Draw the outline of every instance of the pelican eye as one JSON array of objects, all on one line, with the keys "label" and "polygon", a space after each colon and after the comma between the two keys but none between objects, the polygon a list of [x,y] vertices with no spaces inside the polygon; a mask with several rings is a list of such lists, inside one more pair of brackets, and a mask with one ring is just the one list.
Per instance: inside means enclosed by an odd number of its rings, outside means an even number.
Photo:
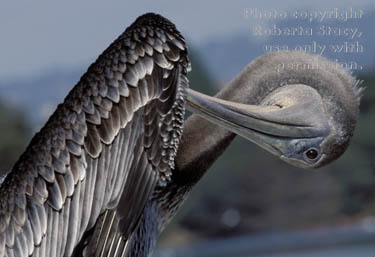
[{"label": "pelican eye", "polygon": [[304,152],[304,156],[305,160],[309,162],[314,161],[316,160],[319,155],[319,151],[316,149],[314,148],[310,148]]}]

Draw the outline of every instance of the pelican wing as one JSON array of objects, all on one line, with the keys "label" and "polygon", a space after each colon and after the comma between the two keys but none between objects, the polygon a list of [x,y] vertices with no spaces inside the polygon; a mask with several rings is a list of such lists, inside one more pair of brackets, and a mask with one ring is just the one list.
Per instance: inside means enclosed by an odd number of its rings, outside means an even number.
[{"label": "pelican wing", "polygon": [[129,237],[136,227],[150,193],[156,184],[165,184],[169,179],[183,123],[184,101],[184,89],[187,85],[186,75],[189,64],[186,47],[183,38],[172,23],[158,15],[147,14],[140,17],[117,39],[103,53],[89,68],[39,133],[35,135],[27,149],[17,162],[0,187],[0,257],[9,256],[69,256],[80,251],[77,246],[87,246],[82,241],[86,232],[100,228],[102,245],[95,244],[95,254],[104,253],[103,248],[108,247],[112,235],[104,231],[106,225],[112,229],[110,215],[116,216],[116,221],[120,223],[118,234],[124,240]]}]

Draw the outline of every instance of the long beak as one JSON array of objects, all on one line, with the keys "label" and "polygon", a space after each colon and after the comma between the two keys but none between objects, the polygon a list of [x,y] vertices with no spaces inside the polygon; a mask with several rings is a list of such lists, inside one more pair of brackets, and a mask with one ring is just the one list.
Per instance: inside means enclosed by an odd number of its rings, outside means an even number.
[{"label": "long beak", "polygon": [[200,115],[214,123],[223,127],[251,141],[274,154],[279,156],[288,151],[291,139],[304,138],[312,138],[322,136],[326,131],[326,126],[322,126],[321,120],[319,116],[321,106],[308,101],[300,102],[284,108],[276,106],[262,106],[241,104],[219,99],[202,94],[191,89],[187,90],[187,108],[191,111]]}]

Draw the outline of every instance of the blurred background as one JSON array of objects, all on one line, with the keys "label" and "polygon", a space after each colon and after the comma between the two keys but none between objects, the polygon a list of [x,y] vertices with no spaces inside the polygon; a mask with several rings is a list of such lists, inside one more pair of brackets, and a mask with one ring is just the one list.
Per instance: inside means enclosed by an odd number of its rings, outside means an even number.
[{"label": "blurred background", "polygon": [[[286,46],[290,49],[300,47],[307,51],[323,55],[352,71],[366,89],[361,101],[359,121],[350,148],[337,162],[317,171],[308,171],[291,167],[239,137],[208,172],[194,190],[172,223],[163,234],[154,256],[236,257],[259,256],[279,257],[293,256],[318,257],[351,256],[374,256],[375,248],[375,81],[375,35],[373,28],[375,21],[375,5],[372,0],[348,1],[329,1],[317,0],[308,3],[296,0],[274,1],[234,1],[223,3],[214,0],[204,1],[99,1],[90,0],[55,2],[45,0],[23,1],[5,1],[0,2],[0,170],[4,172],[10,169],[32,137],[79,79],[88,66],[137,16],[150,11],[159,13],[173,21],[188,41],[193,70],[190,74],[190,87],[213,95],[243,69],[245,65],[260,55]],[[323,19],[318,12],[330,11],[332,15]]]}]

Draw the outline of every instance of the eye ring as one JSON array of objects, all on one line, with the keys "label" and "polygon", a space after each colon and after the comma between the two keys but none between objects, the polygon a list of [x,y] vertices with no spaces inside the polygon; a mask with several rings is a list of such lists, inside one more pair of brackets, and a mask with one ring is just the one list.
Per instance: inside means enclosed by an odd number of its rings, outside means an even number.
[{"label": "eye ring", "polygon": [[320,155],[320,151],[318,149],[314,148],[310,148],[306,150],[303,154],[303,156],[306,161],[311,163],[312,162],[316,161]]}]

